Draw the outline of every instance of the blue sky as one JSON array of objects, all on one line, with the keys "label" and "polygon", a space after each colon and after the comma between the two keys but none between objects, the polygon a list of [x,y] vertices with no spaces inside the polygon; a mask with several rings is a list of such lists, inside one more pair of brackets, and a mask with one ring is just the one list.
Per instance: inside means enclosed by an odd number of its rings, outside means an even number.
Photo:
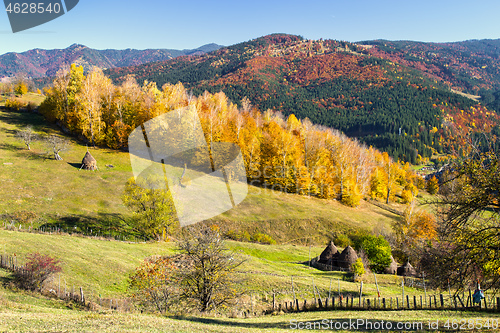
[{"label": "blue sky", "polygon": [[0,12],[0,54],[13,51],[20,52],[35,48],[49,49],[65,48],[74,43],[82,44],[99,49],[113,48],[117,49],[134,48],[140,49],[153,48],[171,48],[175,49],[194,48],[209,43],[229,45],[272,33],[282,32],[301,35],[310,39],[332,39],[354,41],[375,39],[432,41],[439,42],[489,38],[500,38],[500,0],[455,1],[441,0],[402,1],[388,0],[272,1],[209,1],[190,1],[150,0],[137,1],[99,0],[80,0],[79,4],[71,11],[62,17],[27,31],[12,34],[5,10]]}]

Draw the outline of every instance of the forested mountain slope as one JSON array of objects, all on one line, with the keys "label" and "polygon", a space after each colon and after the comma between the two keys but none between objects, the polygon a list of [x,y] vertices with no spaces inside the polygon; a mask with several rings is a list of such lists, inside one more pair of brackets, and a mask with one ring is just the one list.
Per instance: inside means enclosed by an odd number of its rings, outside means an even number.
[{"label": "forested mountain slope", "polygon": [[[106,72],[116,82],[123,82],[127,75],[132,75],[141,83],[145,80],[156,82],[159,87],[166,83],[181,82],[197,96],[206,90],[212,93],[223,91],[232,101],[239,103],[245,96],[261,110],[273,109],[281,112],[286,116],[294,114],[300,119],[309,118],[312,122],[341,130],[350,136],[358,137],[361,141],[387,151],[395,158],[415,163],[419,156],[428,157],[437,152],[448,152],[460,146],[461,136],[473,131],[488,131],[499,123],[497,114],[475,100],[455,93],[451,89],[467,92],[479,91],[460,86],[450,65],[433,65],[424,59],[408,61],[408,57],[416,57],[415,49],[422,48],[430,58],[436,45],[412,42],[391,42],[377,41],[355,44],[332,40],[305,40],[299,36],[275,34],[227,47],[199,56],[182,56],[171,60],[145,64],[138,66],[111,69]],[[488,48],[479,42],[471,42],[441,45],[442,52],[435,56],[451,62],[450,57],[455,56],[453,63],[462,64],[466,59],[484,71],[489,67],[479,60],[490,61],[493,73],[486,79],[477,83],[481,90],[488,89],[493,103],[497,77],[494,71],[496,61],[492,52],[473,53],[470,49]]]}]

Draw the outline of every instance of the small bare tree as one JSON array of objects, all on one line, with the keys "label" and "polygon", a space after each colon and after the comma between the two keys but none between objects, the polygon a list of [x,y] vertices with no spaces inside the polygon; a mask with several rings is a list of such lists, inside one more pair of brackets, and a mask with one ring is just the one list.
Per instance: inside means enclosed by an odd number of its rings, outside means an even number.
[{"label": "small bare tree", "polygon": [[18,131],[16,135],[19,139],[23,141],[26,146],[28,150],[31,150],[31,145],[34,141],[38,139],[38,135],[33,130],[32,126],[27,126],[23,129]]},{"label": "small bare tree", "polygon": [[231,300],[237,297],[238,293],[236,286],[238,282],[235,276],[235,270],[245,261],[237,257],[237,254],[228,250],[219,232],[218,227],[214,226],[210,227],[193,228],[188,229],[188,235],[178,243],[178,248],[180,252],[187,256],[192,264],[180,270],[181,292],[181,298],[193,303],[201,312],[207,312],[216,309],[220,306],[225,304],[229,304]]},{"label": "small bare tree", "polygon": [[59,154],[60,152],[65,151],[69,149],[69,141],[66,139],[56,135],[49,135],[45,140],[46,143],[50,150],[49,154],[50,153],[53,153],[55,161],[56,160],[62,160],[62,159]]}]

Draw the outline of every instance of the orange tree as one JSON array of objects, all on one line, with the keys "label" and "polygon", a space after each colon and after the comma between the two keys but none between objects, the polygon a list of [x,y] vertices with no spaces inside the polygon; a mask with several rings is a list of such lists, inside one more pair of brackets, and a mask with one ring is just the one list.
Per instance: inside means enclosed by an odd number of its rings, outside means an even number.
[{"label": "orange tree", "polygon": [[171,263],[171,259],[162,257],[155,259],[146,259],[141,266],[137,268],[135,272],[130,276],[129,283],[133,298],[145,309],[150,310],[157,311],[161,313],[167,312],[175,299],[176,287],[174,283],[175,279],[176,266]]}]

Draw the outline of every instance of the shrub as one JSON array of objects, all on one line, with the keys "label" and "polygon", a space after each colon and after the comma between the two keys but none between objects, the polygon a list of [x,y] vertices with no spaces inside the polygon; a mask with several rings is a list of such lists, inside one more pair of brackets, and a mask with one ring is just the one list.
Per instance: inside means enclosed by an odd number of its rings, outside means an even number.
[{"label": "shrub", "polygon": [[344,248],[348,246],[352,245],[352,240],[347,235],[343,234],[339,234],[335,237],[334,242],[334,244],[337,246]]},{"label": "shrub", "polygon": [[260,233],[254,233],[256,234],[252,235],[252,241],[264,244],[276,244],[276,241],[270,236],[266,234]]},{"label": "shrub", "polygon": [[358,258],[355,263],[352,264],[352,271],[354,274],[354,278],[356,282],[360,280],[365,273],[365,269],[361,258]]},{"label": "shrub", "polygon": [[388,266],[391,262],[391,254],[392,256],[391,248],[389,244],[386,239],[382,236],[367,235],[363,235],[358,238],[355,243],[355,247],[358,251],[363,250],[366,254],[370,262],[370,267],[373,271],[378,272],[383,272],[384,268]]},{"label": "shrub", "polygon": [[44,283],[54,274],[62,271],[59,260],[48,255],[44,255],[39,253],[33,253],[27,256],[27,260],[22,270],[15,271],[15,278],[21,288],[33,291],[36,290],[40,291],[42,288]]},{"label": "shrub", "polygon": [[28,92],[28,88],[26,84],[25,83],[21,81],[15,86],[14,91],[16,95],[20,95],[21,96],[27,93]]},{"label": "shrub", "polygon": [[18,111],[22,108],[24,108],[26,105],[17,99],[13,98],[9,99],[5,102],[5,107],[8,109],[12,109]]},{"label": "shrub", "polygon": [[243,241],[250,242],[252,238],[252,237],[248,231],[240,231],[228,230],[224,235],[226,238],[237,241]]}]

